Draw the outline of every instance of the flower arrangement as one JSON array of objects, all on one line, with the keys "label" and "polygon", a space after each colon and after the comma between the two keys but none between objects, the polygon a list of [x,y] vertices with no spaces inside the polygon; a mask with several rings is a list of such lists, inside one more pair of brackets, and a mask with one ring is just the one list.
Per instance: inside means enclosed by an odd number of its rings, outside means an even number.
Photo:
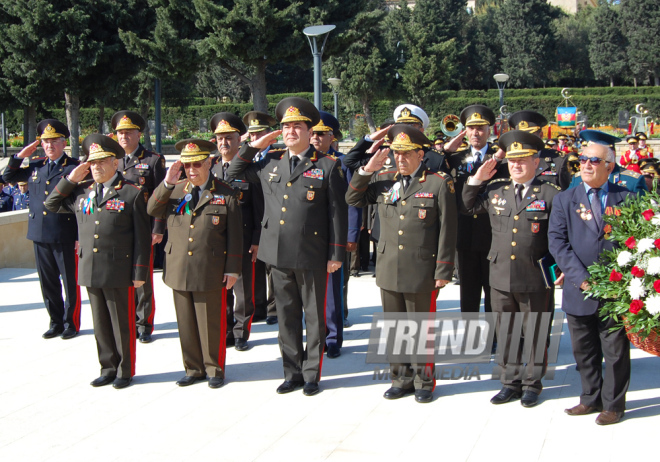
[{"label": "flower arrangement", "polygon": [[660,331],[660,196],[656,191],[642,196],[630,196],[618,208],[607,207],[603,215],[605,238],[616,242],[619,246],[611,251],[604,251],[599,262],[587,268],[591,276],[589,295],[605,300],[599,312],[605,318],[610,317],[617,321],[618,327],[625,325],[628,335],[635,344],[634,336],[643,341],[651,335],[654,339]]}]

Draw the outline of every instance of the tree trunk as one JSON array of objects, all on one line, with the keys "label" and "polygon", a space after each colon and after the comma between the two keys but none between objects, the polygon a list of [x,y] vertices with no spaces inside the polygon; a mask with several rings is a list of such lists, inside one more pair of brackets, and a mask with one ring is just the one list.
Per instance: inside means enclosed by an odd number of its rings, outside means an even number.
[{"label": "tree trunk", "polygon": [[103,129],[104,127],[103,123],[104,121],[104,114],[105,106],[106,105],[102,104],[99,106],[99,110],[98,129],[98,133],[104,133]]},{"label": "tree trunk", "polygon": [[268,113],[267,87],[266,80],[266,61],[260,61],[256,68],[255,73],[250,82],[250,87],[254,108],[257,111]]},{"label": "tree trunk", "polygon": [[143,143],[144,147],[148,150],[153,150],[153,149],[150,137],[150,129],[148,121],[149,111],[149,101],[143,101],[140,106],[140,114],[146,122],[145,128],[143,134],[144,141]]},{"label": "tree trunk", "polygon": [[610,78],[610,87],[614,87],[614,80],[612,75]]},{"label": "tree trunk", "polygon": [[634,87],[637,88],[637,79],[635,76],[633,79],[634,83]]},{"label": "tree trunk", "polygon": [[372,133],[376,131],[376,127],[372,117],[370,106],[370,102],[368,99],[364,99],[363,101],[362,99],[362,106],[365,117],[365,120],[369,128],[370,133]]},{"label": "tree trunk", "polygon": [[32,105],[24,107],[24,147],[36,140],[36,105],[32,104]]},{"label": "tree trunk", "polygon": [[69,139],[70,143],[71,157],[75,158],[79,158],[79,115],[80,105],[79,96],[66,92],[65,93],[65,104],[67,123],[70,133],[70,137]]}]

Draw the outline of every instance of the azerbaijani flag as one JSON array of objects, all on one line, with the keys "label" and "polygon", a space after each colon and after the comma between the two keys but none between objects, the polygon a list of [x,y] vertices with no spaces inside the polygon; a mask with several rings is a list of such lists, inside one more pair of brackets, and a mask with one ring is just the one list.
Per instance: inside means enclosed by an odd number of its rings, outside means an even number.
[{"label": "azerbaijani flag", "polygon": [[577,112],[577,107],[557,107],[556,117],[558,126],[564,128],[573,128],[576,126]]}]

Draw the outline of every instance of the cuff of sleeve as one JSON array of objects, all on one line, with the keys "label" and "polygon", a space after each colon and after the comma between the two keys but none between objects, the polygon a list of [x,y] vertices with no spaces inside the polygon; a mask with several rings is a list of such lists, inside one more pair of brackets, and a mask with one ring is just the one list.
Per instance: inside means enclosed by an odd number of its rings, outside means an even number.
[{"label": "cuff of sleeve", "polygon": [[372,176],[374,172],[367,172],[362,168],[364,167],[360,167],[358,171],[359,175],[364,176]]},{"label": "cuff of sleeve", "polygon": [[481,180],[477,179],[473,176],[470,176],[468,179],[467,184],[473,186],[477,186],[482,184],[483,183]]}]

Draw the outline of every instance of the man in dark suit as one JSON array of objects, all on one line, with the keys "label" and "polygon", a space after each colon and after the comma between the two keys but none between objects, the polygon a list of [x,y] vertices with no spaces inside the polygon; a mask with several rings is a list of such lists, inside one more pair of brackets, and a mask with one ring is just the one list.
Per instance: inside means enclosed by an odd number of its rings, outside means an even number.
[{"label": "man in dark suit", "polygon": [[[395,158],[397,170],[381,172],[374,176],[381,169],[388,158],[389,149],[380,150],[362,167],[354,174],[346,196],[347,202],[352,206],[363,207],[369,204],[377,204],[381,222],[381,231],[378,246],[377,273],[376,282],[380,289],[384,313],[435,313],[438,291],[448,283],[452,276],[455,251],[457,210],[452,178],[447,174],[431,172],[423,163],[423,146],[430,142],[421,132],[409,126],[397,124],[387,132]],[[414,392],[416,401],[422,403],[431,402],[435,385],[434,364],[391,364],[392,387],[383,394],[386,399],[397,399]]]},{"label": "man in dark suit", "polygon": [[[252,322],[259,322],[265,320],[267,324],[272,325],[277,323],[277,315],[275,305],[275,300],[272,288],[272,277],[270,271],[262,260],[258,258],[254,263],[254,299],[255,309]],[[249,139],[253,142],[266,135],[271,132],[277,121],[268,114],[258,111],[250,111],[244,115],[243,120],[244,124],[248,127]],[[254,161],[258,162],[266,156],[272,145],[268,145],[254,157]]]},{"label": "man in dark suit", "polygon": [[236,191],[237,199],[241,210],[243,235],[242,272],[233,288],[227,290],[227,345],[234,345],[236,350],[244,351],[249,348],[248,343],[255,306],[253,289],[255,285],[254,274],[255,263],[257,259],[263,214],[263,193],[260,184],[251,183],[237,179],[231,179],[227,174],[227,170],[232,160],[239,151],[241,136],[246,133],[246,128],[241,119],[232,113],[222,112],[214,115],[211,120],[211,130],[214,132],[220,160],[211,170],[214,177],[226,180]]},{"label": "man in dark suit", "polygon": [[[10,159],[2,177],[5,182],[18,182],[27,181],[29,193],[31,197],[27,238],[33,241],[36,264],[45,305],[50,317],[50,327],[42,336],[47,339],[61,335],[64,340],[77,336],[80,326],[80,287],[76,284],[77,258],[75,252],[75,244],[78,232],[75,218],[71,215],[60,215],[51,213],[44,208],[44,203],[53,192],[58,182],[75,168],[79,162],[65,154],[66,140],[70,134],[67,126],[55,119],[44,119],[37,126],[37,133],[40,138],[46,157],[32,160],[27,167],[21,168],[21,164],[24,158],[30,158],[37,148],[40,140],[35,141]],[[62,286],[60,275],[64,286],[65,300],[62,299]]]},{"label": "man in dark suit", "polygon": [[[175,148],[181,152],[181,158],[170,167],[164,180],[149,200],[147,210],[152,216],[167,219],[169,238],[165,249],[166,257],[163,279],[166,284],[173,289],[176,314],[186,375],[176,383],[182,387],[191,385],[210,376],[208,387],[219,388],[224,384],[225,372],[227,320],[226,291],[234,285],[241,271],[243,240],[241,212],[234,190],[229,183],[210,174],[211,162],[210,153],[217,148],[213,143],[204,140],[190,139],[178,142]],[[185,180],[178,182],[182,166],[186,176]]]},{"label": "man in dark suit", "polygon": [[[540,161],[539,155],[545,144],[537,135],[514,129],[502,135],[498,143],[505,151],[511,178],[491,181],[480,194],[481,186],[496,173],[497,161],[493,159],[487,160],[465,183],[462,194],[462,210],[468,214],[488,214],[492,230],[492,241],[489,253],[491,301],[493,312],[498,314],[498,333],[507,328],[505,338],[499,338],[501,354],[497,358],[500,369],[500,379],[504,388],[490,401],[494,404],[502,404],[521,397],[521,404],[525,407],[534,407],[542,390],[542,379],[547,367],[545,347],[543,353],[537,352],[537,344],[547,345],[548,330],[539,331],[542,324],[541,313],[551,314],[554,310],[554,288],[547,288],[537,261],[548,254],[547,230],[553,199],[562,188],[554,184],[541,180],[537,174]],[[507,326],[502,326],[502,313],[538,313],[535,324],[524,322],[523,341],[519,342],[515,358],[510,354],[511,336],[514,322],[513,315]],[[523,351],[529,351],[529,358],[522,358]]]},{"label": "man in dark suit", "polygon": [[[140,143],[140,137],[146,126],[144,119],[137,113],[130,111],[119,111],[112,116],[111,124],[116,133],[118,142],[125,151],[125,156],[119,159],[118,169],[126,180],[139,185],[147,192],[147,200],[165,176],[166,164],[164,157],[154,152],[146,150]],[[149,275],[145,284],[135,290],[137,302],[136,306],[137,324],[139,339],[140,343],[151,343],[156,308],[153,290],[153,247],[162,242],[166,228],[165,220],[159,219],[152,219],[152,258],[150,258]]]},{"label": "man in dark suit", "polygon": [[[595,422],[601,426],[620,422],[625,410],[625,397],[630,381],[630,353],[629,342],[623,328],[611,330],[615,323],[613,319],[603,320],[598,312],[602,301],[591,297],[585,298],[585,292],[590,289],[588,267],[596,262],[603,251],[613,249],[615,244],[605,238],[603,215],[608,207],[615,207],[631,194],[627,189],[609,182],[608,178],[615,164],[614,144],[619,139],[595,130],[584,130],[580,135],[583,140],[591,143],[580,156],[582,185],[563,192],[556,196],[550,219],[549,238],[550,250],[564,276],[563,285],[562,308],[566,313],[573,351],[581,378],[582,390],[579,405],[565,410],[568,415],[583,415],[601,411]],[[605,360],[605,374],[601,373],[603,356]]]},{"label": "man in dark suit", "polygon": [[[83,139],[82,147],[87,160],[59,182],[54,191],[45,202],[45,207],[51,212],[75,214],[78,222],[78,228],[80,269],[78,275],[79,285],[87,287],[93,317],[94,329],[102,375],[90,383],[94,388],[112,383],[114,388],[120,389],[129,386],[135,373],[135,349],[136,337],[134,289],[143,285],[148,275],[151,237],[144,192],[140,187],[126,181],[117,170],[118,159],[125,155],[123,148],[114,140],[104,135],[92,134]],[[91,172],[93,179],[85,180]]]},{"label": "man in dark suit", "polygon": [[[344,197],[346,189],[339,161],[317,151],[310,144],[312,129],[319,121],[319,112],[308,100],[293,97],[284,99],[276,106],[276,116],[282,125],[283,131],[275,131],[256,141],[244,145],[229,167],[230,176],[261,184],[264,192],[265,210],[258,257],[271,266],[279,328],[279,340],[283,361],[285,381],[276,389],[279,394],[288,393],[303,386],[303,393],[308,396],[318,394],[325,338],[325,303],[328,274],[340,269],[345,256],[347,229],[347,209]],[[287,149],[283,151],[270,150],[265,159],[253,163],[254,156],[277,137],[282,132]],[[303,349],[303,310],[305,319],[307,345]]]}]

